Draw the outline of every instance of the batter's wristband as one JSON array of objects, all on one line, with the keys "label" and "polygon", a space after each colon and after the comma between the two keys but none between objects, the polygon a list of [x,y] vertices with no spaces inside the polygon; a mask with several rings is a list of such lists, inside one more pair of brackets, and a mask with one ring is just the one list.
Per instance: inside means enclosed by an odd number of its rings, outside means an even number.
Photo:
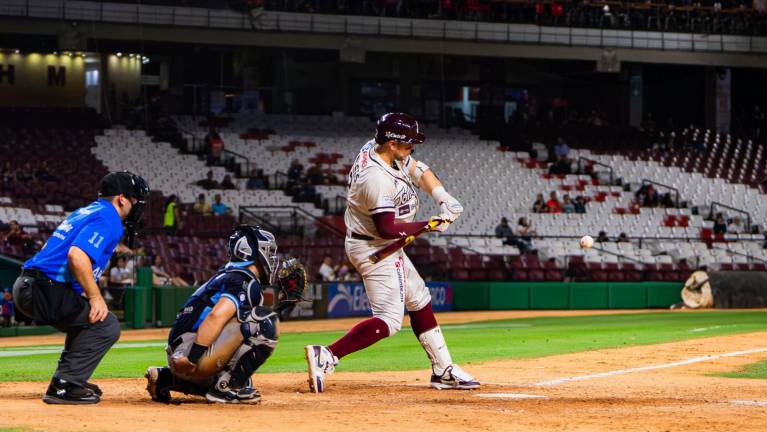
[{"label": "batter's wristband", "polygon": [[443,186],[438,186],[433,189],[431,194],[433,199],[437,202],[438,205],[440,205],[444,202],[445,202],[451,197],[449,193],[448,194]]},{"label": "batter's wristband", "polygon": [[202,355],[207,351],[208,347],[195,343],[194,342],[187,357],[190,362],[194,364],[197,364]]}]

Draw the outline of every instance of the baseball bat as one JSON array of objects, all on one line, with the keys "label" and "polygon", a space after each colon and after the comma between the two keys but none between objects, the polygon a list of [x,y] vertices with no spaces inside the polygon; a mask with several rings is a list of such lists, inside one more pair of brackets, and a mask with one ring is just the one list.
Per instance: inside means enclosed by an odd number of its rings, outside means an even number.
[{"label": "baseball bat", "polygon": [[409,236],[403,237],[388,245],[378,250],[369,256],[370,262],[374,264],[381,261],[400,249],[410,244],[419,236],[436,228],[443,221],[429,221],[425,226]]}]

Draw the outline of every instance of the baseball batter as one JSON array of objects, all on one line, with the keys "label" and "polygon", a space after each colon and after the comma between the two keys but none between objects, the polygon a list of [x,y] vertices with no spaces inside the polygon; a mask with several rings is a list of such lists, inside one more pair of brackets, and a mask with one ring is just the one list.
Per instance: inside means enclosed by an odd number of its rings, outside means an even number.
[{"label": "baseball batter", "polygon": [[[340,359],[349,354],[363,349],[388,336],[393,335],[401,329],[404,306],[408,309],[412,328],[431,361],[432,367],[431,386],[438,389],[474,389],[480,386],[479,382],[453,362],[442,333],[432,310],[431,297],[427,287],[410,260],[402,249],[374,264],[368,259],[371,254],[398,239],[412,234],[431,222],[437,222],[436,230],[442,232],[464,211],[462,205],[446,191],[442,184],[426,164],[411,157],[415,145],[424,142],[425,136],[419,132],[417,121],[409,115],[389,112],[377,121],[375,138],[362,147],[349,173],[345,221],[347,228],[345,247],[349,259],[361,275],[374,317],[358,323],[347,334],[328,346],[310,345],[305,348],[308,367],[310,389],[315,393],[324,392],[326,377],[333,373]],[[426,221],[414,221],[419,207],[418,187],[431,195],[440,204],[441,214]]]}]

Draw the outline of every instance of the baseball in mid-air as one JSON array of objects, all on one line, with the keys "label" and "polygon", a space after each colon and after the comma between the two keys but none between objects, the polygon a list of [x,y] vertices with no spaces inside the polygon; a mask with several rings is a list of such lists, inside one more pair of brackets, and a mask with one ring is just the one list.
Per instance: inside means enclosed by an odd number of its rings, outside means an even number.
[{"label": "baseball in mid-air", "polygon": [[591,236],[585,235],[587,236],[583,236],[580,240],[580,247],[583,249],[587,249],[591,248],[594,244],[594,240]]}]

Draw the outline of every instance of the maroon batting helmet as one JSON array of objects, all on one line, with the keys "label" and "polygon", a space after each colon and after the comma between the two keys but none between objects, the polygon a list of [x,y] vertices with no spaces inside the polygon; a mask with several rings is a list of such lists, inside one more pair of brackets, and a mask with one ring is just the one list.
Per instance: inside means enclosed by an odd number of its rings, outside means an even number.
[{"label": "maroon batting helmet", "polygon": [[409,115],[401,113],[389,113],[384,115],[377,121],[376,130],[375,141],[380,144],[393,140],[411,144],[419,144],[425,142],[425,135],[419,132],[419,126],[417,120]]}]

